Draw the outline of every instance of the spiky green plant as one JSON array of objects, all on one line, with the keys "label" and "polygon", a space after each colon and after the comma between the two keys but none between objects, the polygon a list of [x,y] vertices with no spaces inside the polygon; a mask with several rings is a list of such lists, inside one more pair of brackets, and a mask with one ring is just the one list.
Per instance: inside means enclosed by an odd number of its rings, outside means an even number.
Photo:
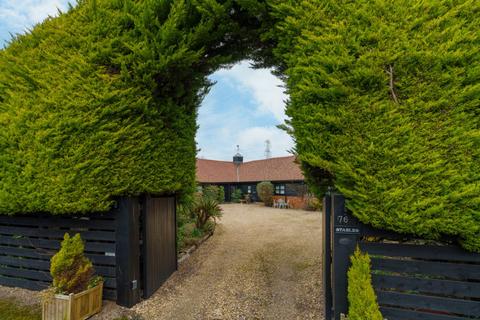
[{"label": "spiky green plant", "polygon": [[375,293],[372,284],[370,270],[370,259],[368,254],[361,252],[358,247],[351,259],[352,264],[348,271],[348,303],[349,301],[348,316],[348,320],[383,320],[383,316],[380,312]]}]

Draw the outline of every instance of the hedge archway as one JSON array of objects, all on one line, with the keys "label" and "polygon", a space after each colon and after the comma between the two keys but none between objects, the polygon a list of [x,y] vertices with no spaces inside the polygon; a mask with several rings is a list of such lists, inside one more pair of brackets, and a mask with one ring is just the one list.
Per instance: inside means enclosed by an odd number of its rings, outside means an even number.
[{"label": "hedge archway", "polygon": [[443,235],[457,236],[466,248],[480,252],[480,132],[479,128],[480,68],[480,28],[476,21],[480,8],[479,1],[415,1],[391,2],[362,0],[348,3],[330,0],[257,0],[144,0],[80,0],[76,7],[35,27],[29,34],[16,37],[0,55],[0,214],[44,211],[59,214],[105,210],[111,205],[112,196],[148,192],[179,192],[187,196],[194,186],[196,110],[209,85],[206,77],[218,68],[246,58],[252,59],[262,66],[273,66],[286,81],[290,99],[286,113],[293,119],[284,126],[294,137],[297,151],[310,183],[321,194],[319,186],[332,184],[349,198],[348,207],[363,221],[376,226],[435,239]]}]

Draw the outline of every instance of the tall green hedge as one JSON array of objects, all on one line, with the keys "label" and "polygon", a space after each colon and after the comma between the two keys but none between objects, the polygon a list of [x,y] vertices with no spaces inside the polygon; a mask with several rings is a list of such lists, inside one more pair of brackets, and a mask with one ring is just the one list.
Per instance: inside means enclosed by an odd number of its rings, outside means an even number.
[{"label": "tall green hedge", "polygon": [[331,183],[349,198],[347,206],[363,221],[375,226],[431,238],[447,235],[458,236],[466,248],[480,252],[480,132],[479,128],[480,74],[480,2],[472,0],[335,1],[331,0],[81,0],[75,8],[57,18],[47,20],[27,35],[16,38],[0,55],[0,213],[46,211],[54,213],[105,210],[110,206],[112,196],[145,192],[190,192],[194,186],[196,110],[209,85],[206,77],[219,67],[246,58],[253,58],[260,65],[271,65],[285,79],[290,97],[286,111],[291,118],[287,124],[296,142],[296,149],[312,187]]},{"label": "tall green hedge", "polygon": [[113,196],[135,194],[146,192],[192,192],[194,184],[196,147],[195,142],[197,107],[210,85],[206,77],[220,66],[238,60],[246,55],[258,37],[249,31],[254,20],[247,9],[255,7],[247,4],[245,9],[228,1],[188,1],[80,0],[76,6],[58,17],[49,19],[34,28],[32,32],[15,38],[0,55],[0,214],[10,214],[43,211],[58,214],[107,210],[111,205]]},{"label": "tall green hedge", "polygon": [[283,1],[274,11],[278,21],[275,29],[266,36],[279,42],[274,51],[286,77],[290,99],[287,112],[291,119],[289,126],[296,142],[296,149],[311,182],[317,187],[329,179],[348,199],[347,206],[361,220],[374,226],[431,238],[447,235],[459,236],[466,248],[480,252],[480,22],[480,2],[474,0],[444,1],[434,0],[412,1],[361,0],[353,1],[323,0]]}]

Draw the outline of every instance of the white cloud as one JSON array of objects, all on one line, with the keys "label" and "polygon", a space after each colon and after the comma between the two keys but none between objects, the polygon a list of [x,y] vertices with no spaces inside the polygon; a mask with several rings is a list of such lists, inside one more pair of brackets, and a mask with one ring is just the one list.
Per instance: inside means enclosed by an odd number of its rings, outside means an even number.
[{"label": "white cloud", "polygon": [[288,97],[284,92],[284,83],[278,78],[271,74],[269,69],[255,69],[250,68],[251,61],[243,61],[237,64],[230,69],[223,69],[216,72],[217,77],[221,77],[221,81],[228,81],[232,82],[241,90],[250,93],[258,106],[257,111],[268,114],[271,113],[278,121],[283,123],[286,117],[285,114],[285,102]]},{"label": "white cloud", "polygon": [[0,0],[0,20],[3,28],[8,28],[7,32],[18,33],[25,32],[29,28],[42,21],[49,16],[54,16],[58,15],[57,7],[65,12],[68,7],[68,2],[75,4],[75,0],[67,1],[69,0],[24,0],[20,1],[16,0]]},{"label": "white cloud", "polygon": [[253,127],[247,128],[239,134],[236,140],[241,147],[241,151],[245,157],[245,161],[262,158],[263,158],[266,145],[266,140],[269,140],[271,144],[271,155],[274,157],[289,155],[289,151],[293,148],[294,144],[292,138],[285,132],[273,126],[269,127]]}]

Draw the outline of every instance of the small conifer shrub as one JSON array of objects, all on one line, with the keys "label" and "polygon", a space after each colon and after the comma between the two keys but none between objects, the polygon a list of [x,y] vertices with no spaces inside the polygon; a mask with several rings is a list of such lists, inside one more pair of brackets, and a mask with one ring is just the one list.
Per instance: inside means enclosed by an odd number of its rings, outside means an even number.
[{"label": "small conifer shrub", "polygon": [[348,272],[348,293],[349,309],[348,320],[384,320],[380,312],[375,293],[372,286],[370,271],[370,257],[366,254],[362,253],[357,246],[357,249],[351,259],[352,264]]},{"label": "small conifer shrub", "polygon": [[273,204],[273,198],[274,188],[272,183],[271,182],[263,181],[265,182],[260,182],[257,186],[257,191],[258,195],[262,202],[264,202],[265,206],[272,206]]},{"label": "small conifer shrub", "polygon": [[91,287],[92,283],[94,284],[98,283],[98,278],[94,276],[94,269],[92,263],[88,258],[84,256],[84,244],[79,233],[72,237],[67,233],[65,233],[64,238],[61,244],[61,248],[51,259],[51,265],[50,270],[53,280],[53,286],[55,289],[56,293],[68,294],[81,292]]}]

